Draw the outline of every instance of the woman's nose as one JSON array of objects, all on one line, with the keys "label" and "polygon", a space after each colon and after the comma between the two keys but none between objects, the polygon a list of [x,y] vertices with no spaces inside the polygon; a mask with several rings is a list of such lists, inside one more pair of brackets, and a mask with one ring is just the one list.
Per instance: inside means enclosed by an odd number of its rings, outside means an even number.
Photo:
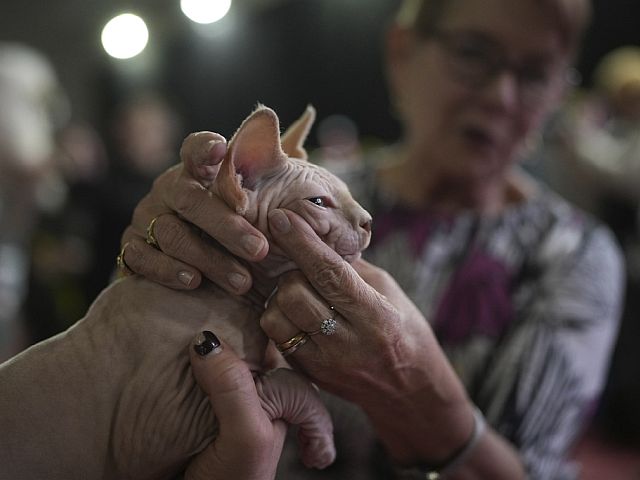
[{"label": "woman's nose", "polygon": [[501,108],[508,109],[515,107],[519,102],[519,83],[515,72],[506,69],[499,72],[486,83],[481,89],[483,97],[493,105]]}]

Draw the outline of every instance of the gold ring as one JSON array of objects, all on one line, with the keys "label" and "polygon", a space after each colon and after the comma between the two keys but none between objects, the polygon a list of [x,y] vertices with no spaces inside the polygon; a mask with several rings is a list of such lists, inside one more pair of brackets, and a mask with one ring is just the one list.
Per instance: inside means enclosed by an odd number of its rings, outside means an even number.
[{"label": "gold ring", "polygon": [[306,337],[307,337],[307,333],[301,331],[297,334],[288,340],[284,342],[277,344],[276,346],[279,351],[282,352],[291,348],[295,345],[301,341]]},{"label": "gold ring", "polygon": [[146,243],[159,250],[160,248],[157,240],[154,234],[154,229],[156,221],[159,217],[160,216],[155,216],[150,222],[146,230]]},{"label": "gold ring", "polygon": [[288,348],[281,351],[282,357],[286,357],[292,354],[305,344],[306,344],[309,339],[309,336],[303,332],[303,336],[295,343]]},{"label": "gold ring", "polygon": [[116,262],[120,276],[128,276],[134,274],[133,270],[127,265],[124,258],[125,250],[129,244],[127,241],[123,246],[116,258]]}]

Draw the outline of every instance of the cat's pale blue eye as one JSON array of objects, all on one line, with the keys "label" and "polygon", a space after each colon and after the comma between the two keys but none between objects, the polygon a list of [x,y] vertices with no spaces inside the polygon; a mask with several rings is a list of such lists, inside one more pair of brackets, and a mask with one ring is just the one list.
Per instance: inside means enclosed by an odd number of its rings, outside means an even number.
[{"label": "cat's pale blue eye", "polygon": [[326,207],[328,206],[326,203],[324,198],[322,197],[310,197],[306,199],[315,205],[322,207]]}]

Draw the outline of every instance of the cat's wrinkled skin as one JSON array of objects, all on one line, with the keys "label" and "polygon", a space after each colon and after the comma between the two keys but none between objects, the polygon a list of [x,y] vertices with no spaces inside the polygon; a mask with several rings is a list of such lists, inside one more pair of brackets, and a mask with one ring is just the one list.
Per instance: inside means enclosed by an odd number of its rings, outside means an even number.
[{"label": "cat's wrinkled skin", "polygon": [[[230,143],[228,153],[210,190],[223,197],[228,204],[265,234],[270,243],[269,255],[259,267],[267,277],[273,277],[295,267],[271,241],[267,224],[267,213],[275,208],[285,208],[296,212],[309,223],[320,238],[348,261],[354,261],[368,245],[370,239],[371,217],[352,197],[346,185],[334,175],[319,166],[309,163],[299,140],[294,140],[287,133],[281,144],[293,143],[291,148],[298,157],[288,156],[281,148],[278,119],[273,111],[265,107],[260,107],[246,119]],[[306,135],[315,115],[314,111],[310,106],[291,131]]]},{"label": "cat's wrinkled skin", "polygon": [[[187,351],[195,333],[207,329],[218,333],[255,371],[261,367],[267,341],[257,322],[263,306],[253,299],[262,299],[274,288],[277,274],[295,267],[271,244],[269,256],[255,268],[254,294],[236,298],[207,282],[195,291],[175,291],[138,277],[129,277],[115,283],[101,293],[83,319],[65,332],[27,350],[0,367],[0,383],[14,386],[10,391],[3,390],[0,399],[0,479],[174,478],[192,455],[202,450],[216,435],[215,412],[191,374]],[[272,111],[261,106],[243,124],[229,144],[229,152],[215,181],[201,180],[270,237],[265,223],[268,210],[278,207],[290,208],[304,217],[319,235],[348,261],[356,258],[369,242],[370,217],[351,197],[343,183],[323,170],[305,162],[301,146],[313,119],[312,109],[280,141],[278,119]],[[293,423],[304,424],[302,457],[305,464],[322,468],[335,459],[331,421],[312,386],[292,372],[278,370],[255,379],[264,409],[275,417],[283,415]]]}]

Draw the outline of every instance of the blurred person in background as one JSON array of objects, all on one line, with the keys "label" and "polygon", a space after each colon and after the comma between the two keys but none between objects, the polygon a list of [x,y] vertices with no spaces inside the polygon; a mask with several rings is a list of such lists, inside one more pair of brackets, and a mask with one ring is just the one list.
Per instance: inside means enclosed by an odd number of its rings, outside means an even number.
[{"label": "blurred person in background", "polygon": [[104,134],[109,160],[108,172],[97,192],[97,217],[98,221],[95,246],[97,253],[90,280],[90,298],[94,298],[97,293],[108,284],[114,271],[111,256],[118,253],[120,233],[129,222],[131,212],[137,203],[148,191],[154,178],[161,172],[173,163],[181,134],[181,118],[165,97],[150,91],[134,91],[118,104],[108,119],[108,126]]},{"label": "blurred person in background", "polygon": [[601,412],[598,417],[599,425],[612,437],[622,441],[640,443],[640,414],[637,407],[640,401],[640,361],[636,341],[640,336],[640,204],[640,46],[626,45],[610,51],[598,63],[594,72],[592,88],[584,88],[569,101],[548,133],[549,141],[541,172],[545,179],[560,193],[598,216],[611,227],[622,246],[626,261],[627,287],[622,323]]},{"label": "blurred person in background", "polygon": [[31,251],[31,265],[25,311],[30,330],[31,341],[40,341],[65,329],[82,317],[95,297],[92,275],[99,253],[97,249],[97,230],[100,223],[100,196],[96,194],[101,191],[108,166],[108,159],[104,142],[97,129],[85,121],[71,120],[57,135],[55,161],[66,185],[67,193],[63,204],[58,209],[42,212],[33,236]]},{"label": "blurred person in background", "polygon": [[611,226],[623,245],[632,237],[637,237],[637,211],[640,200],[640,89],[640,46],[624,46],[615,49],[604,56],[598,63],[594,72],[593,87],[580,89],[570,98],[547,134],[547,155],[542,156],[541,174],[546,181],[564,196],[600,217]]},{"label": "blurred person in background", "polygon": [[[298,335],[315,330],[325,318],[335,319],[339,329],[333,336],[315,335],[286,358],[327,392],[324,396],[333,407],[338,461],[326,471],[326,478],[438,478],[545,479],[576,479],[579,471],[569,460],[570,450],[598,405],[618,328],[624,282],[621,252],[610,231],[594,218],[570,204],[518,168],[546,119],[558,106],[569,86],[566,80],[590,13],[587,0],[405,0],[388,33],[386,64],[391,96],[405,131],[401,142],[368,154],[359,185],[353,185],[359,201],[373,214],[373,239],[366,257],[381,269],[359,260],[352,267],[332,252],[289,211],[271,212],[270,241],[286,252],[301,268],[282,281],[267,306],[260,325],[276,344],[286,345]],[[210,247],[189,224],[195,224],[236,255],[251,262],[262,259],[270,246],[264,237],[197,184],[194,171],[183,167],[165,172],[137,208],[122,240],[124,261],[133,271],[173,288],[196,288],[204,276],[233,292],[244,293],[252,283],[243,264]],[[190,137],[183,146],[183,155],[193,152],[210,165],[220,161],[225,151],[223,139],[210,132],[208,139],[219,141],[207,150],[197,143],[204,135]],[[285,447],[278,478],[322,478],[321,473],[304,473],[291,460],[291,449]],[[152,230],[157,249],[146,242]],[[481,411],[489,428],[484,430]]]},{"label": "blurred person in background", "polygon": [[68,103],[60,88],[53,66],[44,55],[28,46],[15,43],[0,43],[0,359],[4,359],[23,348],[29,341],[22,317],[22,306],[26,295],[30,260],[31,239],[41,211],[53,211],[63,204],[66,192],[66,186],[53,161],[55,145],[54,137],[56,129],[65,123],[68,117]]}]

